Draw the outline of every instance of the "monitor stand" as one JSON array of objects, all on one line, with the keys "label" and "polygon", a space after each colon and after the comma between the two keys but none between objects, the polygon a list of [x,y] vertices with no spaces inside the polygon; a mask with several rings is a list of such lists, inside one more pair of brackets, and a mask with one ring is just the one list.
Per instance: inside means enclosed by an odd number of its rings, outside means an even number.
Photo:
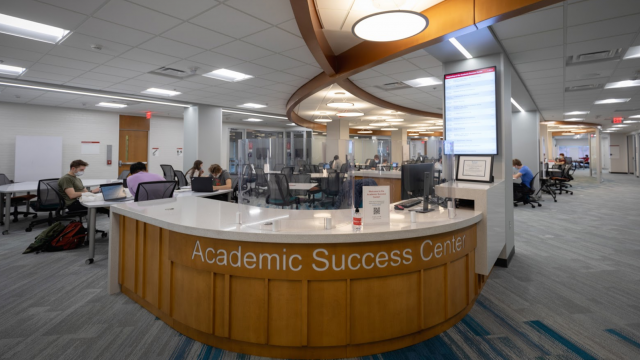
[{"label": "monitor stand", "polygon": [[429,208],[429,203],[432,186],[432,180],[431,182],[432,177],[430,172],[425,172],[424,184],[423,189],[423,205],[422,209],[418,209],[414,210],[415,212],[420,213],[426,213],[435,210]]}]

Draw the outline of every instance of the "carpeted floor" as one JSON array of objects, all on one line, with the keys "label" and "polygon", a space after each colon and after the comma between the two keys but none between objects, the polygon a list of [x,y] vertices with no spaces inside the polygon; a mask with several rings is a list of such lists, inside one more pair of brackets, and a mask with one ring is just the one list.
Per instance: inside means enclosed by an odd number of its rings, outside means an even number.
[{"label": "carpeted floor", "polygon": [[[385,359],[640,359],[640,180],[630,175],[605,175],[605,183],[600,185],[583,170],[577,172],[573,187],[574,195],[560,195],[556,204],[546,195],[541,208],[519,207],[515,209],[516,227],[516,253],[509,268],[495,268],[473,309],[460,323],[441,335],[411,347],[370,357]],[[107,240],[98,239],[96,263],[90,266],[84,264],[89,248],[65,252],[21,255],[38,231],[24,233],[27,221],[12,225],[12,234],[0,237],[0,359],[247,359],[251,357],[205,346],[179,334],[123,295],[106,295]],[[99,216],[99,228],[107,229],[107,217]]]}]

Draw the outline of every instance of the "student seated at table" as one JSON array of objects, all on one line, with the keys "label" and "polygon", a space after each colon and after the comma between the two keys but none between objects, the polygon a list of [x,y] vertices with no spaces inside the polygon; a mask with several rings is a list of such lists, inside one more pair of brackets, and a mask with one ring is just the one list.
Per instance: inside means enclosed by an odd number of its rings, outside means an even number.
[{"label": "student seated at table", "polygon": [[440,156],[436,162],[434,164],[434,170],[437,170],[442,171],[442,156]]},{"label": "student seated at table", "polygon": [[208,168],[210,175],[214,180],[213,190],[228,190],[232,188],[232,181],[229,173],[227,170],[223,170],[219,164],[213,164]]},{"label": "student seated at table", "polygon": [[335,155],[332,162],[331,163],[331,169],[335,169],[336,171],[340,171],[341,166],[342,164],[340,160],[338,155]]},{"label": "student seated at table", "polygon": [[585,155],[583,159],[585,164],[589,164],[589,155],[587,155],[589,154]]},{"label": "student seated at table", "polygon": [[516,200],[516,194],[527,194],[530,190],[529,185],[534,176],[531,171],[528,167],[523,165],[519,159],[513,159],[512,162],[513,168],[519,172],[513,175],[513,179],[521,179],[521,184],[515,183],[513,184],[514,194],[514,200]]},{"label": "student seated at table", "polygon": [[159,181],[166,181],[166,179],[159,175],[147,172],[147,169],[145,164],[141,162],[136,162],[130,166],[130,175],[127,179],[127,185],[129,190],[134,197],[139,183]]},{"label": "student seated at table", "polygon": [[380,163],[380,158],[378,154],[374,155],[374,159],[370,162],[370,165],[371,169],[377,170],[377,168]]},{"label": "student seated at table", "polygon": [[564,153],[560,153],[558,158],[556,159],[555,164],[558,165],[564,165],[565,163],[565,155]]},{"label": "student seated at table", "polygon": [[[58,190],[61,194],[64,200],[66,208],[70,211],[79,211],[88,210],[85,206],[80,203],[79,199],[81,198],[82,194],[89,191],[84,186],[80,178],[83,175],[86,168],[89,164],[82,160],[78,159],[71,162],[70,165],[70,171],[58,180]],[[97,193],[101,192],[99,187],[90,191],[93,193]]]},{"label": "student seated at table", "polygon": [[202,167],[203,162],[200,160],[196,160],[193,165],[193,167],[188,170],[185,175],[189,182],[191,178],[198,177],[202,177],[204,173],[204,171]]}]

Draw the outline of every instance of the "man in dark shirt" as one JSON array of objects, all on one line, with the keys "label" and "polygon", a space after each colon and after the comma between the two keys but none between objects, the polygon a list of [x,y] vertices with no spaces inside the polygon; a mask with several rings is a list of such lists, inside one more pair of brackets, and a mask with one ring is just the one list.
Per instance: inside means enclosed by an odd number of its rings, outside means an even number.
[{"label": "man in dark shirt", "polygon": [[[58,184],[58,189],[64,199],[66,208],[70,211],[76,211],[87,210],[80,202],[79,199],[83,193],[88,192],[80,179],[88,165],[89,164],[82,160],[73,160],[70,165],[70,171],[59,179]],[[100,193],[100,188],[95,188],[90,192],[95,193]]]}]

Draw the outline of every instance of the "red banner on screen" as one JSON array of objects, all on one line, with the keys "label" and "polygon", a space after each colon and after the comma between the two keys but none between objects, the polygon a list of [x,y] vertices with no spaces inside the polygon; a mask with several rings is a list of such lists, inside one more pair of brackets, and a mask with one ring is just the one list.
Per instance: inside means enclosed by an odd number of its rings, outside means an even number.
[{"label": "red banner on screen", "polygon": [[445,79],[450,79],[476,75],[486,73],[490,73],[495,72],[495,68],[491,67],[492,68],[479,69],[477,70],[458,73],[445,75]]}]

